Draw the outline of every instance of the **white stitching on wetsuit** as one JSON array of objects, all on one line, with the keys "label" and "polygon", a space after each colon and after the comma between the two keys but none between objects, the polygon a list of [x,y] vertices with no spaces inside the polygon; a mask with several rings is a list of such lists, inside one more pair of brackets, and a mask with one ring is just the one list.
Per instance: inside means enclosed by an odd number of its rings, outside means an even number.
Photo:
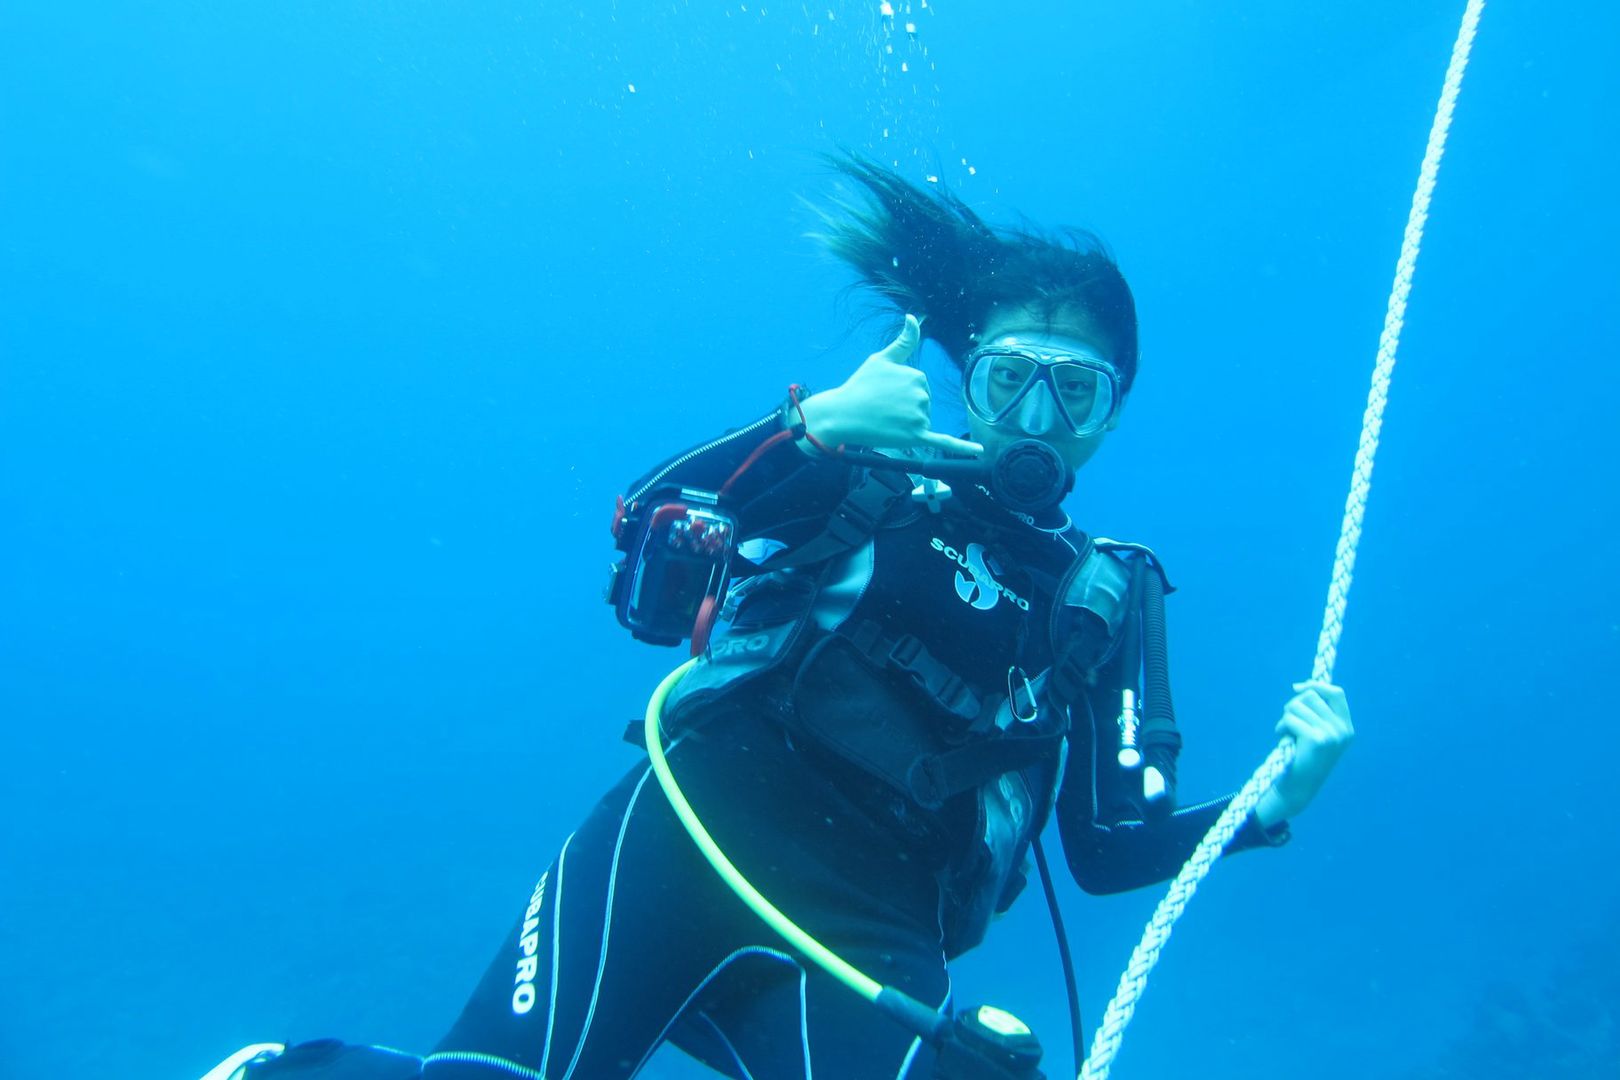
[{"label": "white stitching on wetsuit", "polygon": [[808,1021],[807,994],[807,973],[804,967],[795,962],[799,969],[799,1008],[802,1052],[803,1052],[804,1074],[806,1080],[813,1080],[811,1055],[807,1025]]},{"label": "white stitching on wetsuit", "polygon": [[[921,1047],[921,1036],[916,1036],[913,1040],[895,1076],[895,1080],[905,1080],[906,1075]],[[940,1005],[935,1008],[935,1013],[940,1014],[949,1007],[952,996],[952,986],[949,973],[948,966],[945,966],[946,981],[947,985],[945,996]]]},{"label": "white stitching on wetsuit", "polygon": [[623,813],[611,863],[603,915],[599,960],[587,1013],[575,1050],[562,1080],[571,1080],[585,1046],[594,1019],[606,966],[610,939],[617,877],[624,841],[634,810],[642,791],[653,771],[649,766],[636,786]]},{"label": "white stitching on wetsuit", "polygon": [[1099,814],[1098,794],[1100,779],[1098,768],[1098,745],[1100,738],[1095,710],[1091,704],[1089,696],[1082,695],[1091,729],[1090,749],[1091,801],[1091,821],[1094,825],[1099,824]]},{"label": "white stitching on wetsuit", "polygon": [[706,975],[672,1014],[630,1074],[636,1075],[655,1051],[663,1044],[670,1030],[681,1017],[694,999],[722,972],[735,960],[745,955],[764,955],[789,963],[798,968],[798,963],[794,958],[780,951],[760,946],[748,946],[736,950],[723,959]]},{"label": "white stitching on wetsuit", "polygon": [[696,1017],[707,1024],[716,1037],[721,1041],[730,1055],[733,1062],[742,1073],[744,1080],[754,1080],[752,1072],[748,1068],[737,1049],[721,1027],[706,1012],[699,1012]]},{"label": "white stitching on wetsuit", "polygon": [[560,923],[563,894],[565,861],[568,848],[573,838],[571,833],[564,843],[558,858],[556,887],[553,896],[553,933],[551,945],[552,963],[545,1048],[542,1059],[540,1072],[543,1077],[548,1067],[554,1029],[558,991],[558,975],[560,963]]}]

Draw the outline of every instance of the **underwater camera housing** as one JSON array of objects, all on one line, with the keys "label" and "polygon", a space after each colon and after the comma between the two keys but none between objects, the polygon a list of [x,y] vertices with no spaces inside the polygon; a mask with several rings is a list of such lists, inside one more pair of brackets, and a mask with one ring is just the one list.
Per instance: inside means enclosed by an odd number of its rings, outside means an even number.
[{"label": "underwater camera housing", "polygon": [[709,630],[725,594],[737,535],[737,520],[720,508],[716,493],[671,485],[658,486],[629,506],[619,501],[612,528],[618,550],[626,557],[612,566],[603,599],[614,607],[619,622],[638,640],[674,647],[690,637],[695,656],[706,647]]}]

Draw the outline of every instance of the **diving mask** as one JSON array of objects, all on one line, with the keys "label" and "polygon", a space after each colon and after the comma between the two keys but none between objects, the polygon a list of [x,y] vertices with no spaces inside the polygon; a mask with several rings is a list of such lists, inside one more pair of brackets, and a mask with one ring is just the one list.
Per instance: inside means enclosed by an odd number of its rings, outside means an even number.
[{"label": "diving mask", "polygon": [[967,405],[975,417],[988,424],[1011,423],[1026,435],[1039,438],[1060,426],[1074,437],[1087,438],[1103,432],[1117,411],[1120,402],[1119,375],[1112,364],[1091,352],[1032,347],[1011,338],[975,349],[968,357],[964,369]]}]

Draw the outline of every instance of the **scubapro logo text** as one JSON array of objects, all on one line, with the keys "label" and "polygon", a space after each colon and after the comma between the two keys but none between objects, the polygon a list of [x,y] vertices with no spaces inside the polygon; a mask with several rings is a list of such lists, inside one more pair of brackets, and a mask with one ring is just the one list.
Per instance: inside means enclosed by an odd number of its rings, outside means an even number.
[{"label": "scubapro logo text", "polygon": [[539,879],[526,909],[519,941],[520,958],[517,963],[516,985],[512,998],[512,1009],[515,1014],[522,1015],[530,1011],[535,1004],[536,994],[533,983],[538,970],[539,913],[543,905],[549,871]]},{"label": "scubapro logo text", "polygon": [[1030,607],[1028,600],[1019,596],[996,579],[992,570],[997,570],[981,544],[974,542],[967,545],[964,553],[936,537],[931,539],[931,547],[956,563],[972,575],[971,579],[958,571],[955,575],[955,586],[958,597],[978,610],[990,610],[1004,597],[1023,611],[1028,611]]}]

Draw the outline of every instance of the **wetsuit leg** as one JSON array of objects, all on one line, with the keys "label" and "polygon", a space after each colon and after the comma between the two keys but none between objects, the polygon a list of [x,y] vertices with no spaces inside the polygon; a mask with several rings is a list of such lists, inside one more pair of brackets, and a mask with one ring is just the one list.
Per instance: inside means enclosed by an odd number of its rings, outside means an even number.
[{"label": "wetsuit leg", "polygon": [[[801,960],[723,884],[684,831],[647,765],[640,765],[603,798],[537,882],[455,1025],[421,1063],[420,1080],[629,1080],[666,1040],[738,1080],[880,1080],[919,1075],[926,1056],[912,1037],[848,989]],[[672,768],[718,842],[756,886],[809,931],[872,976],[931,1004],[943,1004],[948,988],[937,918],[937,888],[906,853],[876,839],[769,730],[750,729],[670,749]],[[274,1075],[325,1080],[394,1080],[399,1062],[353,1047],[337,1071],[293,1067]]]},{"label": "wetsuit leg", "polygon": [[[600,801],[540,878],[458,1020],[433,1053],[413,1062],[409,1076],[433,1080],[576,1080],[630,1076],[657,1046],[691,995],[724,960],[747,913],[716,878],[679,826],[647,766],[634,769]],[[395,1080],[398,1062],[383,1050],[326,1041],[290,1050],[282,1059],[254,1069],[253,1080]]]},{"label": "wetsuit leg", "polygon": [[545,872],[453,1028],[424,1063],[425,1080],[485,1080],[498,1076],[546,1077],[550,1080],[629,1077],[659,1044],[690,998],[724,968],[748,914],[703,861],[673,815],[648,766],[629,773],[599,804]]},{"label": "wetsuit leg", "polygon": [[[807,1080],[812,1074],[844,1080],[891,1080],[924,1058],[912,1036],[817,968],[810,969],[721,882],[682,828],[647,766],[627,775],[571,838],[540,881],[455,1026],[425,1060],[423,1080],[483,1080],[514,1076],[558,1080],[617,1080],[634,1075],[666,1040],[727,1075],[755,1080]],[[813,934],[875,977],[931,1004],[942,1004],[948,992],[932,877],[908,872],[911,863],[891,846],[878,851],[843,806],[828,803],[824,781],[808,773],[770,730],[734,730],[670,750],[672,768],[719,844],[758,888]]]},{"label": "wetsuit leg", "polygon": [[[763,972],[740,970],[728,993],[688,1012],[670,1039],[693,1057],[738,1080],[809,1080],[813,1077],[832,1077],[844,1080],[914,1080],[931,1075],[934,1051],[864,1000],[815,967],[807,971],[788,954],[778,953],[768,980]],[[943,1006],[949,993],[943,955],[907,954],[905,943],[889,942],[869,952],[845,947],[842,954],[863,971],[887,973],[889,983],[907,982],[919,998]],[[909,967],[914,977],[901,975]]]}]

